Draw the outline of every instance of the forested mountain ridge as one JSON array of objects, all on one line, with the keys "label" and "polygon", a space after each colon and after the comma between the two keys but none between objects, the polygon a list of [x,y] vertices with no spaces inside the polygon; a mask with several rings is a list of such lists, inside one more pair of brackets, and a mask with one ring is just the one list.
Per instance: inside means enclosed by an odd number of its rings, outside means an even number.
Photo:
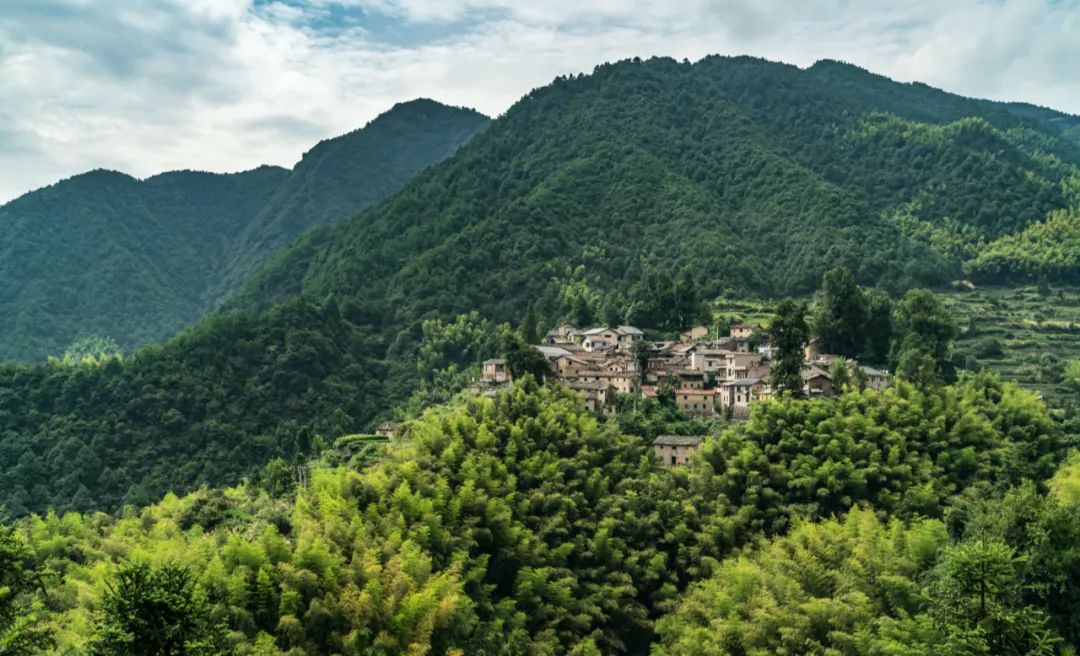
[{"label": "forested mountain ridge", "polygon": [[394,191],[419,171],[446,156],[486,126],[489,120],[478,113],[422,99],[397,105],[357,131],[319,143],[291,170],[266,166],[239,174],[215,174],[190,171],[167,172],[141,181],[115,171],[93,171],[29,193],[0,208],[0,360],[41,360],[47,355],[60,355],[73,341],[88,337],[112,338],[125,350],[173,336],[180,328],[198,321],[224,297],[242,285],[251,272],[309,228],[346,219],[365,206]]},{"label": "forested mountain ridge", "polygon": [[1077,118],[1033,108],[962,98],[920,85],[899,84],[848,65],[825,61],[807,69],[748,58],[709,57],[692,64],[659,59],[603,65],[589,75],[561,78],[521,99],[480,138],[394,195],[338,229],[314,232],[260,275],[234,306],[269,304],[305,290],[319,296],[367,287],[368,297],[414,299],[418,305],[398,304],[390,311],[412,315],[479,308],[493,316],[520,316],[528,300],[552,312],[571,278],[599,291],[626,290],[643,281],[648,264],[669,271],[690,267],[706,298],[733,291],[771,296],[807,293],[830,266],[847,265],[864,284],[880,283],[896,290],[918,284],[937,284],[962,275],[962,264],[983,242],[1016,232],[1069,204],[1062,185],[1078,172],[1080,144],[1070,126]]},{"label": "forested mountain ridge", "polygon": [[395,192],[418,172],[445,157],[487,127],[490,119],[474,110],[447,106],[429,99],[422,98],[396,105],[364,127],[342,136],[322,141],[305,154],[240,236],[236,247],[232,249],[227,274],[214,291],[215,300],[220,300],[239,289],[252,273],[306,230],[316,226],[330,225],[350,218],[359,210]]}]

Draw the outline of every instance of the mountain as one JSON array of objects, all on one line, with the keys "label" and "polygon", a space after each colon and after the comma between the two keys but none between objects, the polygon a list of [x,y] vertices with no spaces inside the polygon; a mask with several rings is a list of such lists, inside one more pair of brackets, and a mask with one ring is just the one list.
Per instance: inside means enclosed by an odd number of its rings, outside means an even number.
[{"label": "mountain", "polygon": [[418,99],[396,105],[363,128],[339,137],[323,141],[307,152],[240,235],[232,252],[226,273],[213,290],[213,299],[220,301],[234,292],[277,251],[293,242],[300,234],[314,226],[330,225],[352,217],[361,209],[395,192],[420,171],[450,154],[488,126],[489,118],[472,110],[447,106],[428,99]]},{"label": "mountain", "polygon": [[124,350],[167,338],[204,316],[222,299],[241,286],[249,274],[310,227],[339,222],[402,186],[410,177],[448,155],[487,125],[489,119],[471,110],[448,107],[427,99],[399,104],[357,131],[319,143],[291,170],[266,166],[243,173],[223,175],[190,171],[168,172],[141,181],[112,171],[93,171],[27,194],[0,208],[0,360],[40,360],[51,354],[61,354],[73,341],[90,336],[115,339]]},{"label": "mountain", "polygon": [[591,74],[559,79],[527,95],[454,154],[344,223],[312,229],[261,271],[219,313],[164,344],[123,359],[0,368],[0,498],[14,514],[44,508],[115,508],[204,484],[234,483],[274,456],[296,461],[342,434],[360,432],[404,402],[442,398],[471,373],[469,367],[499,348],[505,322],[518,320],[530,305],[542,321],[628,321],[652,330],[673,330],[716,297],[807,295],[830,267],[845,265],[863,282],[893,291],[951,280],[989,242],[1019,233],[1072,205],[1080,155],[1073,117],[1033,107],[962,98],[921,85],[896,83],[844,63],[824,62],[806,69],[749,58],[709,57],[695,63],[658,59],[602,65]]},{"label": "mountain", "polygon": [[1062,184],[1078,174],[1080,143],[1071,129],[1080,119],[1048,110],[962,98],[921,85],[901,84],[845,64],[824,61],[805,70],[755,59],[711,57],[692,64],[660,59],[600,66],[592,75],[561,79],[526,96],[470,146],[339,230],[315,232],[257,277],[233,307],[270,304],[302,292],[350,294],[363,287],[367,297],[402,299],[391,310],[414,320],[428,312],[462,312],[478,308],[494,317],[520,317],[530,300],[548,315],[561,313],[566,284],[574,279],[602,293],[618,292],[645,307],[653,294],[644,283],[650,268],[674,274],[688,266],[705,299],[732,292],[776,296],[812,291],[826,268],[845,264],[866,284],[881,284],[895,291],[919,284],[937,284],[962,275],[962,265],[983,243],[1019,231],[1069,204]]}]

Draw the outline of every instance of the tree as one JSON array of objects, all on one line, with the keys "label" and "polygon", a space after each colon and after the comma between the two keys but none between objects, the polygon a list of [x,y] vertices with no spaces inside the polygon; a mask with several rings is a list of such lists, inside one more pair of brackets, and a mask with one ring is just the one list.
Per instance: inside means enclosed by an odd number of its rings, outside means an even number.
[{"label": "tree", "polygon": [[212,608],[186,568],[171,563],[157,568],[143,561],[120,567],[112,578],[102,601],[102,614],[91,650],[94,656],[111,656],[123,654],[136,654],[148,656],[214,656],[225,652],[225,626],[213,617]]},{"label": "tree", "polygon": [[927,289],[913,289],[908,292],[896,306],[894,313],[894,322],[898,337],[895,357],[897,374],[919,385],[932,385],[955,380],[955,372],[950,353],[953,339],[957,336],[957,325],[938,297]]},{"label": "tree", "polygon": [[885,291],[879,288],[872,288],[864,292],[867,306],[866,319],[862,331],[864,338],[863,350],[860,357],[870,363],[877,365],[887,364],[893,333],[892,318],[893,304],[891,299]]},{"label": "tree", "polygon": [[536,316],[533,304],[530,300],[528,307],[520,328],[522,337],[527,344],[538,344],[540,340]]},{"label": "tree", "polygon": [[801,396],[803,386],[801,373],[805,354],[805,345],[808,340],[809,330],[806,320],[807,307],[805,303],[787,299],[777,306],[775,315],[768,328],[769,342],[772,348],[773,369],[771,374],[773,390],[784,391],[795,396]]},{"label": "tree", "polygon": [[688,267],[681,270],[675,282],[673,291],[674,295],[674,321],[676,326],[691,326],[701,314],[701,306],[699,302],[697,289],[692,270]]},{"label": "tree", "polygon": [[25,547],[11,528],[0,524],[0,656],[22,656],[41,653],[55,645],[50,631],[44,627],[37,614],[30,606],[29,596],[40,587],[36,571],[26,569],[24,564],[28,559]]},{"label": "tree", "polygon": [[983,653],[999,655],[1050,655],[1055,653],[1055,643],[1060,642],[1047,627],[1048,618],[1043,611],[1018,603],[1022,586],[1017,575],[1019,560],[1010,546],[998,541],[973,540],[947,548],[935,572],[929,589],[930,613],[936,624],[948,638],[945,647],[947,653]]},{"label": "tree", "polygon": [[857,284],[851,271],[845,268],[835,268],[825,273],[818,299],[815,304],[812,321],[813,331],[820,340],[825,352],[838,354],[848,357],[857,357],[864,347],[865,335],[863,331],[868,315],[867,300],[862,290]]},{"label": "tree", "polygon": [[830,377],[833,388],[838,393],[843,392],[845,387],[849,386],[851,382],[846,363],[844,359],[838,358],[832,364],[830,370]]},{"label": "tree", "polygon": [[545,356],[533,346],[525,342],[519,334],[508,332],[503,335],[501,347],[502,355],[506,360],[511,374],[515,379],[523,377],[527,374],[531,374],[536,380],[541,382],[551,375],[551,368]]},{"label": "tree", "polygon": [[650,346],[646,340],[641,339],[633,343],[632,350],[632,354],[637,371],[639,380],[639,384],[643,385],[648,369],[650,350]]}]

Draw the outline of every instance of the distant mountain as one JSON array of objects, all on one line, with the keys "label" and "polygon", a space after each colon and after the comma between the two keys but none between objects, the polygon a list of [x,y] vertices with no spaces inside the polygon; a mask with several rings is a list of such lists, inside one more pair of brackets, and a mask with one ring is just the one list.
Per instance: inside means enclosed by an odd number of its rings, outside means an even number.
[{"label": "distant mountain", "polygon": [[401,187],[416,173],[447,156],[489,124],[487,118],[471,110],[448,107],[427,99],[400,104],[359,130],[319,143],[291,170],[266,166],[238,174],[214,174],[190,171],[168,172],[141,181],[115,171],[92,171],[27,194],[0,207],[0,360],[39,360],[50,354],[60,354],[75,340],[92,336],[113,338],[125,349],[172,336],[180,329],[200,319],[222,299],[243,284],[247,276],[309,228],[339,222]]},{"label": "distant mountain", "polygon": [[[236,481],[275,456],[299,462],[319,444],[362,430],[412,394],[464,378],[473,360],[493,355],[496,322],[518,322],[530,305],[541,321],[627,321],[646,328],[679,328],[684,314],[721,295],[798,296],[815,290],[825,269],[845,264],[863,282],[892,290],[952,280],[991,242],[1007,257],[1030,242],[1053,241],[1060,219],[1017,240],[1001,241],[1069,208],[1080,163],[1075,117],[1030,106],[967,99],[917,84],[897,83],[846,64],[825,61],[806,69],[749,58],[709,57],[695,63],[658,59],[603,65],[589,75],[562,77],[524,97],[477,137],[400,189],[343,223],[311,229],[264,268],[219,312],[156,349],[146,349],[129,358],[79,366],[0,367],[0,500],[14,513],[57,507],[87,509],[144,503],[166,491]],[[1067,267],[1076,263],[1049,250],[1043,259]],[[312,158],[312,186],[322,176]]]}]

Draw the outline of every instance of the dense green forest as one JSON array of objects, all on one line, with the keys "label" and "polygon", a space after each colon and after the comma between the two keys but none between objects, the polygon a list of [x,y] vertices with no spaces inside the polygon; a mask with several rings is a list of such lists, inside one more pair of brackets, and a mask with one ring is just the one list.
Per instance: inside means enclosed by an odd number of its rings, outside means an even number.
[{"label": "dense green forest", "polygon": [[[407,435],[360,468],[312,464],[305,486],[279,460],[244,486],[203,490],[111,516],[99,513],[33,516],[18,523],[4,539],[24,573],[41,583],[19,587],[12,603],[23,609],[23,630],[54,639],[58,653],[325,654],[646,653],[655,640],[660,653],[700,653],[698,643],[717,653],[856,653],[877,641],[903,645],[954,635],[980,654],[1055,653],[1055,645],[1075,644],[1076,595],[1066,585],[1079,574],[1075,550],[1080,465],[1058,466],[1069,442],[1033,395],[981,374],[951,386],[920,389],[904,381],[885,392],[851,390],[840,398],[806,401],[787,399],[757,406],[750,421],[713,435],[689,468],[659,467],[646,438],[621,432],[615,422],[600,423],[572,392],[540,387],[528,377],[492,399],[470,395],[431,409],[408,425]],[[979,581],[967,578],[980,559],[991,559],[992,607],[982,615],[972,610]],[[922,595],[923,586],[939,586],[947,595]],[[1033,651],[1021,648],[1039,640],[1051,650]]]},{"label": "dense green forest", "polygon": [[[480,135],[397,192],[341,225],[315,229],[276,259],[221,313],[166,343],[120,358],[105,354],[0,368],[0,501],[15,515],[51,508],[86,511],[149,503],[168,491],[187,492],[200,485],[232,485],[274,457],[299,463],[321,442],[366,430],[401,407],[416,409],[448,398],[474,375],[476,362],[514,347],[510,329],[531,308],[541,322],[632,322],[661,335],[708,317],[719,300],[811,292],[834,263],[846,263],[856,282],[882,286],[871,296],[876,308],[919,280],[942,281],[960,274],[967,247],[1027,229],[1073,203],[1078,145],[1068,115],[961,98],[919,85],[898,84],[847,65],[826,62],[804,70],[754,59],[710,57],[693,64],[661,59],[602,65],[591,75],[563,78],[526,96]],[[866,361],[898,365],[888,330]]]},{"label": "dense green forest", "polygon": [[127,352],[142,344],[164,340],[200,319],[237,288],[261,265],[311,227],[331,224],[353,216],[358,210],[397,190],[418,172],[448,155],[487,125],[487,118],[470,110],[447,107],[426,99],[395,106],[360,130],[317,144],[291,171],[267,166],[243,173],[223,175],[186,171],[164,173],[141,181],[112,171],[93,171],[25,195],[0,207],[0,361],[39,361],[62,354],[73,342],[90,338],[112,339]]}]

